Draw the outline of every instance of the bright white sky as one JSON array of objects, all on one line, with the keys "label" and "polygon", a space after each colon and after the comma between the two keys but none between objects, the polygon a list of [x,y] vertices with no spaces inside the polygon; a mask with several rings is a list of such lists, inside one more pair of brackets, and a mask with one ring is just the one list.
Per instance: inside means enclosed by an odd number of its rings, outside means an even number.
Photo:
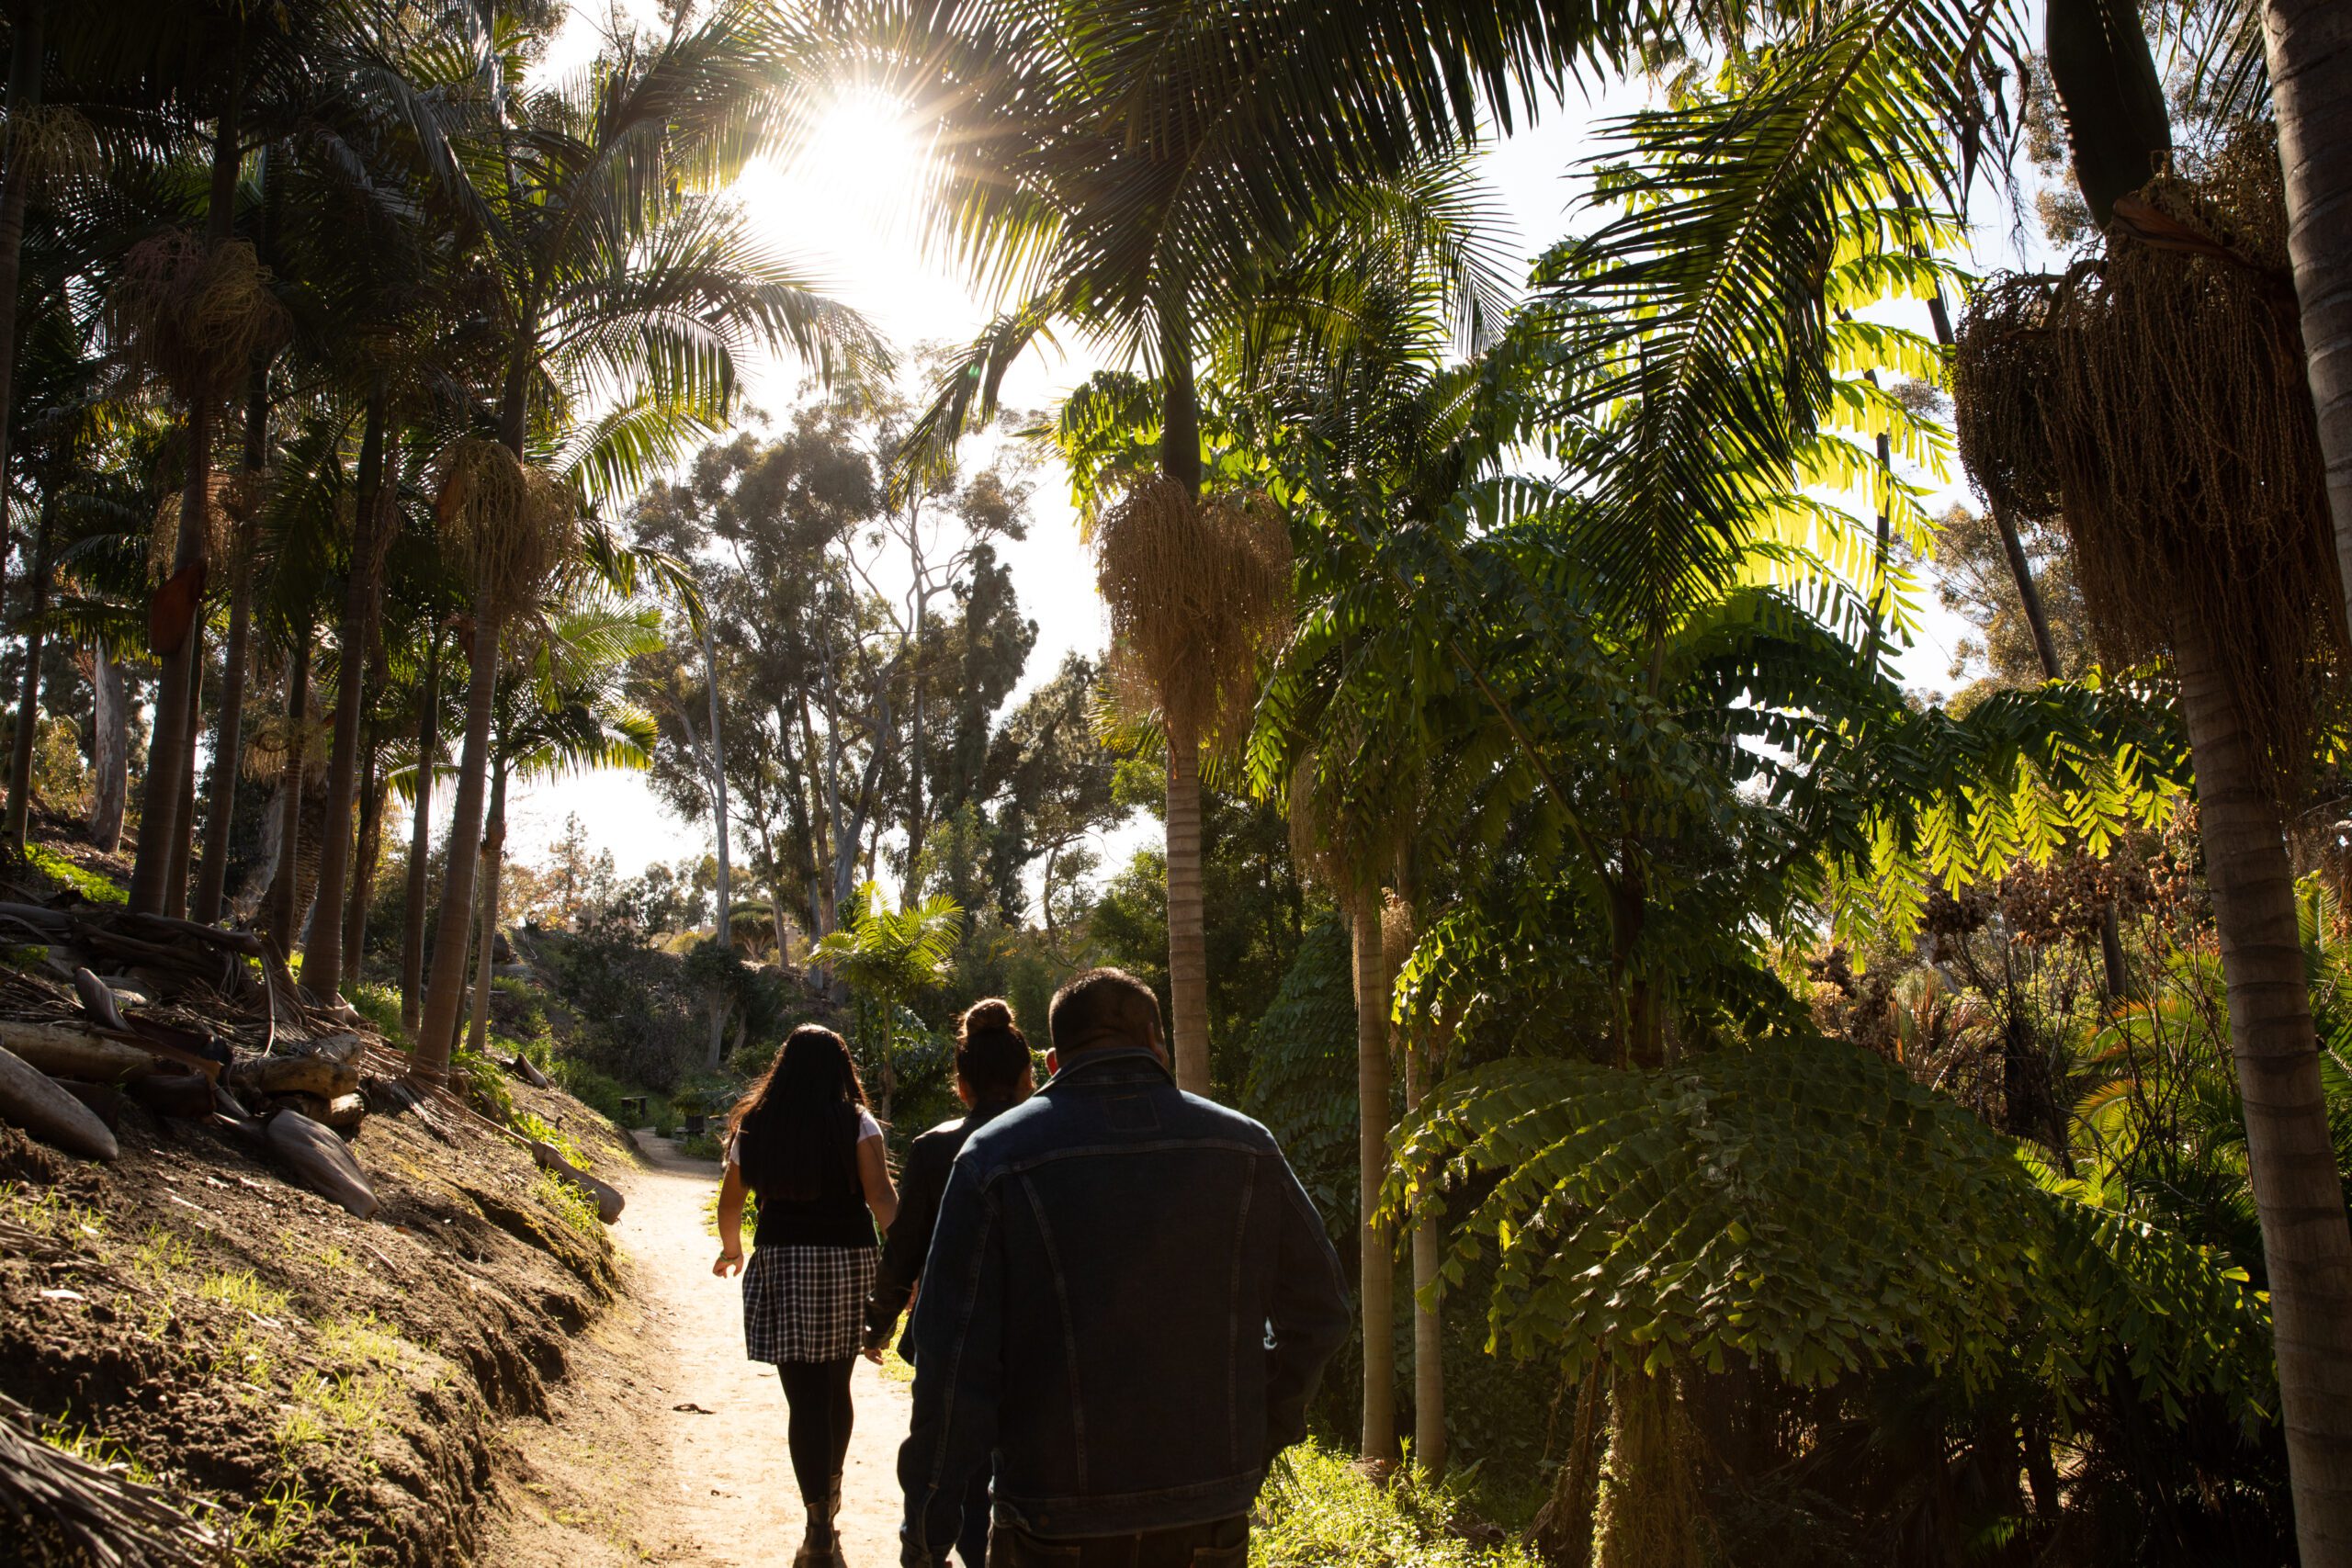
[{"label": "bright white sky", "polygon": [[[968,341],[992,312],[955,276],[924,254],[912,231],[910,193],[922,150],[879,101],[853,101],[839,107],[809,158],[794,170],[762,164],[745,174],[739,193],[779,249],[808,263],[838,298],[861,310],[902,352],[925,340]],[[1597,149],[1588,128],[1641,102],[1640,86],[1620,83],[1589,105],[1574,97],[1538,126],[1505,139],[1484,156],[1484,170],[1513,226],[1513,244],[1531,257],[1576,224],[1583,186],[1575,172]],[[708,829],[690,827],[662,808],[639,775],[607,771],[536,787],[510,805],[514,853],[537,860],[574,812],[626,876],[650,862],[708,852]],[[1068,649],[1098,650],[1104,639],[1104,620],[1059,470],[1038,472],[1035,522],[1026,541],[1006,548],[1024,612],[1039,624],[1030,678],[1050,677]],[[1064,343],[1061,354],[1033,353],[1006,378],[1007,406],[1045,408],[1098,367],[1079,344]],[[1950,649],[1965,626],[1930,604],[1925,637],[1905,659],[1907,684],[1939,689],[1949,685]],[[2013,226],[1995,196],[1980,197],[1979,243],[1992,247],[1967,259],[1979,269],[2018,265]],[[791,403],[803,377],[797,365],[769,361],[747,367],[748,401],[778,411]],[[548,63],[551,70],[577,62],[593,52],[604,6],[581,5]],[[1148,834],[1138,826],[1103,846],[1105,866],[1116,866]]]}]

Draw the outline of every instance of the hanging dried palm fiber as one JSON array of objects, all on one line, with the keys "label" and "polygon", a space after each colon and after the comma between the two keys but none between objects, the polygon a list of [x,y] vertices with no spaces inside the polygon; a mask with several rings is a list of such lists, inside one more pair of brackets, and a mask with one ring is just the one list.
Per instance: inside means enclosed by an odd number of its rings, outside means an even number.
[{"label": "hanging dried palm fiber", "polygon": [[1094,525],[1099,585],[1112,611],[1114,690],[1128,712],[1157,712],[1170,730],[1216,747],[1246,728],[1261,649],[1275,637],[1289,602],[1291,556],[1286,528],[1271,501],[1258,495],[1193,497],[1185,486],[1156,474],[1138,480]]},{"label": "hanging dried palm fiber", "polygon": [[290,320],[270,288],[270,276],[247,241],[227,240],[210,245],[195,234],[174,231],[141,242],[125,254],[122,274],[107,299],[108,325],[134,368],[153,373],[190,401],[210,396],[247,374],[254,355],[281,343]]},{"label": "hanging dried palm fiber", "polygon": [[572,555],[578,513],[574,500],[546,471],[522,464],[498,441],[469,437],[454,442],[444,455],[437,513],[448,547],[470,567],[477,586],[487,585],[494,610],[501,619],[534,603],[548,582],[550,572]]},{"label": "hanging dried palm fiber", "polygon": [[1988,502],[2064,525],[2103,660],[2116,669],[2152,661],[2174,641],[2181,617],[2194,615],[2217,647],[2252,726],[2273,798],[2286,798],[2303,767],[2321,668],[2340,654],[2334,607],[2341,604],[2313,415],[2289,266],[2280,167],[2268,128],[2244,130],[2201,170],[2165,174],[2119,204],[2106,256],[2057,276],[1995,278],[1976,294],[1960,336],[1952,376],[1962,452]]}]

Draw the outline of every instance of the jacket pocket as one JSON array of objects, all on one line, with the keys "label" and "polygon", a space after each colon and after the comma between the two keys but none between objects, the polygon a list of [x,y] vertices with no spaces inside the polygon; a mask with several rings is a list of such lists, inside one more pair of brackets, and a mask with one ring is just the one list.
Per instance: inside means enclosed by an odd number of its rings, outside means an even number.
[{"label": "jacket pocket", "polygon": [[990,1532],[986,1568],[1079,1568],[1082,1561],[1081,1548],[1077,1545],[1057,1545],[1042,1541],[1020,1532],[999,1528]]}]

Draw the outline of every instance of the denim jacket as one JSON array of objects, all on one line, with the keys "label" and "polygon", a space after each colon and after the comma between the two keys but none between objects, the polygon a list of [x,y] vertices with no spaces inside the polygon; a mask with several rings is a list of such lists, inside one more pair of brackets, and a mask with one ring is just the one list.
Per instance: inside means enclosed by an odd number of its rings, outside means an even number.
[{"label": "denim jacket", "polygon": [[1177,1089],[1161,1062],[1147,1050],[1114,1048],[1085,1053],[1029,1100],[975,1132],[953,1164],[910,1330],[917,1348],[912,1425],[899,1464],[907,1503],[902,1562],[943,1563],[958,1529],[965,1480],[993,1458],[995,1517],[1040,1538],[1063,1540],[1147,1531],[1246,1514],[1275,1454],[1305,1435],[1306,1405],[1323,1366],[1349,1328],[1348,1295],[1337,1257],[1312,1206],[1268,1132],[1251,1119]]}]

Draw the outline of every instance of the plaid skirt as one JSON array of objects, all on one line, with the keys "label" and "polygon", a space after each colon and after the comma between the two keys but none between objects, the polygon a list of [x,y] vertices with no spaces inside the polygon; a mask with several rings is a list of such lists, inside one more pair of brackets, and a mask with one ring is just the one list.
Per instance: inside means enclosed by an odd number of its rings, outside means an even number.
[{"label": "plaid skirt", "polygon": [[754,1248],[742,1277],[744,1327],[748,1359],[769,1363],[832,1361],[853,1358],[859,1352],[864,1307],[876,1276],[879,1255],[876,1247],[775,1246]]}]

